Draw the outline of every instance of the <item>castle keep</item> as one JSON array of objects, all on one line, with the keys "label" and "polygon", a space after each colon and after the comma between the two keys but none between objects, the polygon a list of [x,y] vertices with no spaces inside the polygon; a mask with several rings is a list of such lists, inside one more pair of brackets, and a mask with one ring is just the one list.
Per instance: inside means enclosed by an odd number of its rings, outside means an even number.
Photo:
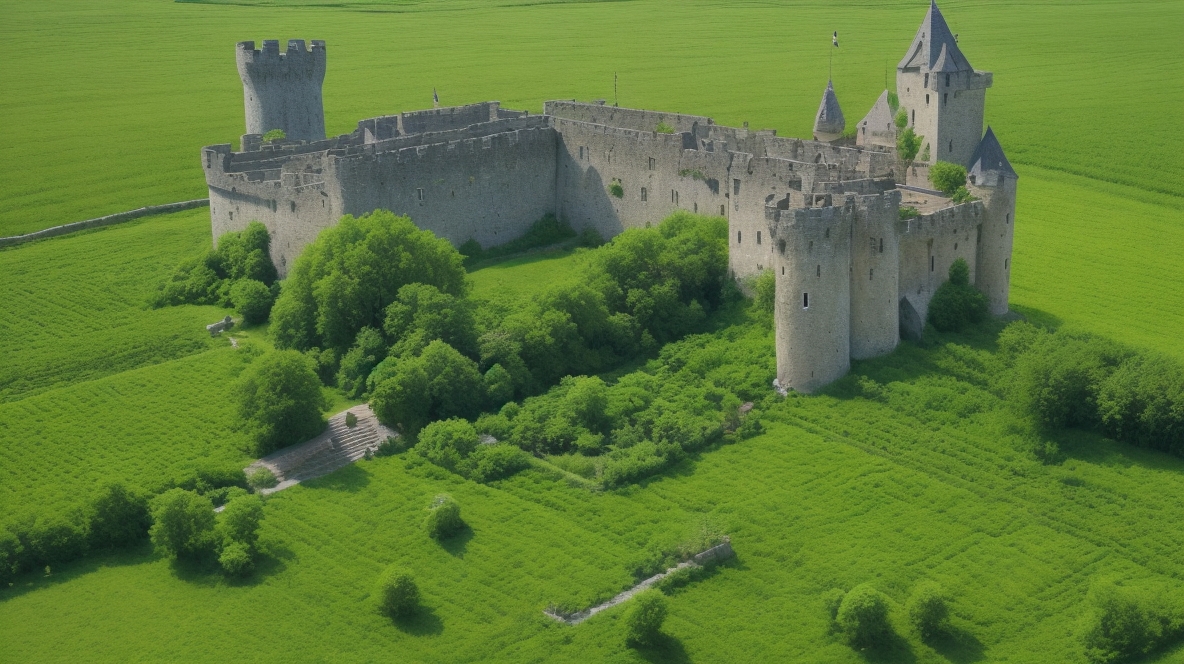
[{"label": "castle keep", "polygon": [[[549,101],[540,114],[504,109],[496,101],[364,119],[352,133],[326,139],[321,96],[325,67],[325,42],[291,40],[282,54],[277,41],[239,43],[236,56],[244,87],[247,132],[237,153],[228,144],[203,147],[201,158],[209,189],[213,237],[261,220],[272,234],[272,259],[283,276],[306,244],[345,214],[361,215],[380,208],[409,216],[419,226],[459,244],[473,238],[485,247],[514,240],[546,213],[554,213],[578,230],[591,227],[607,238],[629,228],[655,224],[678,209],[728,218],[730,268],[738,279],[772,269],[776,278],[777,381],[784,388],[809,392],[846,374],[852,360],[890,353],[902,337],[919,337],[932,295],[958,257],[969,263],[972,283],[989,297],[992,314],[1007,313],[1017,176],[990,128],[983,135],[983,107],[992,74],[972,69],[936,5],[932,4],[897,70],[898,109],[893,110],[885,90],[850,138],[833,84],[826,87],[811,140],[779,137],[775,131],[719,126],[709,117],[620,108],[601,102]],[[958,204],[927,188],[928,161],[903,162],[897,155],[895,116],[901,108],[925,146],[920,156],[967,166],[969,189],[979,200]],[[287,139],[263,145],[262,133],[282,128]],[[901,220],[901,206],[916,207],[919,216]]]}]

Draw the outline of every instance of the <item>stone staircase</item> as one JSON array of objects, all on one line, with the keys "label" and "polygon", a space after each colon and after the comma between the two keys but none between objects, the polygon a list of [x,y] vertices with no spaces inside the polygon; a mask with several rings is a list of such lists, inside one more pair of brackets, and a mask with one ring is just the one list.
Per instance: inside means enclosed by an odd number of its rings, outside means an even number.
[{"label": "stone staircase", "polygon": [[[249,474],[261,467],[267,467],[280,481],[276,487],[260,490],[262,494],[273,493],[301,482],[328,474],[363,457],[368,449],[373,451],[388,437],[399,435],[380,423],[366,403],[349,409],[331,417],[326,431],[315,438],[304,443],[279,450],[257,461],[246,468],[245,472]],[[352,413],[358,418],[355,427],[346,426],[346,413]]]}]

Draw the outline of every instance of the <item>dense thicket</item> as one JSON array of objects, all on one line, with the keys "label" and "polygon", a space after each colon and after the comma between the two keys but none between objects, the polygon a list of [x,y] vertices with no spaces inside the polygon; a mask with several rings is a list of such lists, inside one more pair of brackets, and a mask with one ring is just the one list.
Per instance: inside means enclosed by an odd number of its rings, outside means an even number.
[{"label": "dense thicket", "polygon": [[1084,619],[1081,637],[1087,659],[1097,664],[1107,664],[1132,660],[1154,652],[1180,640],[1184,635],[1184,604],[1180,600],[1180,589],[1165,582],[1155,583],[1124,584],[1108,579],[1095,580],[1087,599],[1091,609]]},{"label": "dense thicket", "polygon": [[947,281],[940,286],[931,299],[928,311],[928,320],[939,332],[960,331],[985,319],[988,313],[988,298],[969,283],[969,267],[964,259],[958,258],[950,266]]},{"label": "dense thicket", "polygon": [[1026,323],[1013,323],[1000,334],[999,346],[1011,369],[1010,391],[1017,408],[1041,428],[1050,429],[1069,427],[1092,428],[1123,442],[1184,456],[1184,367],[1172,359],[1146,352],[1136,352],[1111,341],[1090,335],[1067,332],[1050,332]]},{"label": "dense thicket", "polygon": [[[218,238],[217,247],[210,250],[203,256],[182,262],[150,298],[150,304],[155,307],[189,304],[200,304],[237,307],[245,317],[250,310],[250,322],[258,322],[266,319],[266,312],[274,298],[270,287],[278,276],[269,254],[270,238],[265,226],[258,222],[251,222],[243,231],[227,233]],[[241,282],[256,282],[264,288],[257,286],[240,287]]]},{"label": "dense thicket", "polygon": [[271,335],[278,347],[303,350],[314,348],[333,349],[342,354],[354,344],[358,332],[365,327],[380,329],[384,322],[386,309],[396,298],[400,288],[409,283],[429,284],[450,295],[461,296],[466,291],[465,276],[461,255],[446,241],[416,227],[408,217],[399,217],[388,211],[379,210],[360,217],[346,215],[336,225],[321,232],[295,262],[272,311]]}]

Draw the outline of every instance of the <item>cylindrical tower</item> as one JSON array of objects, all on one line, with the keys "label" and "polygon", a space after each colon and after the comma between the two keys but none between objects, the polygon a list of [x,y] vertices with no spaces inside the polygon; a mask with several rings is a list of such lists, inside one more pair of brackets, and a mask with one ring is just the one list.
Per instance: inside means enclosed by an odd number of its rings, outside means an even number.
[{"label": "cylindrical tower", "polygon": [[766,208],[771,238],[775,243],[773,268],[776,276],[775,322],[778,382],[782,387],[809,393],[843,376],[850,368],[850,240],[853,200],[849,197],[843,207],[800,208],[788,210]]},{"label": "cylindrical tower", "polygon": [[898,189],[875,195],[857,196],[855,202],[851,246],[851,358],[865,359],[890,353],[899,343],[899,245],[896,227],[899,217],[899,204],[902,197]]},{"label": "cylindrical tower", "polygon": [[1015,206],[1018,177],[1006,157],[992,129],[988,127],[973,156],[968,174],[968,180],[974,193],[983,199],[985,211],[978,233],[977,253],[974,274],[976,288],[988,296],[990,312],[994,315],[1004,315],[1010,310],[1008,306],[1015,214]]},{"label": "cylindrical tower", "polygon": [[253,41],[240,42],[237,46],[236,57],[239,72],[243,85],[247,134],[264,134],[273,129],[282,129],[288,139],[308,141],[323,140],[325,136],[322,90],[326,63],[325,41],[315,40],[311,41],[311,50],[306,50],[304,40],[289,40],[286,53],[280,53],[278,40],[264,40],[262,50],[255,50]]}]

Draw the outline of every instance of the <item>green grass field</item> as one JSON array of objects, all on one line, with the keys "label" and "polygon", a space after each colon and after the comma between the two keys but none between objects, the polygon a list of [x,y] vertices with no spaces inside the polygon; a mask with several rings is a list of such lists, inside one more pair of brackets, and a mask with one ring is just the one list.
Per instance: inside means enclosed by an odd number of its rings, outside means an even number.
[{"label": "green grass field", "polygon": [[[788,400],[766,414],[767,434],[703,454],[642,485],[596,494],[533,470],[487,487],[397,457],[374,460],[279,494],[266,504],[266,561],[246,583],[172,564],[145,550],[92,557],[0,592],[0,661],[731,661],[1080,662],[1075,632],[1091,576],[1184,577],[1178,543],[1184,462],[1080,433],[1058,440],[1068,459],[1048,467],[1036,461],[990,382],[992,339],[984,332],[926,350],[910,346],[854,369],[885,386],[879,400],[831,394]],[[179,3],[157,0],[0,2],[0,35],[8,46],[0,108],[0,157],[17,164],[0,185],[0,234],[9,235],[134,207],[205,195],[196,152],[202,144],[235,142],[242,131],[241,89],[233,64],[234,41],[323,37],[330,51],[325,97],[329,133],[349,131],[359,118],[429,106],[433,86],[447,105],[499,98],[508,107],[539,109],[546,98],[612,98],[612,73],[619,72],[621,105],[683,111],[805,136],[822,90],[831,30],[842,33],[833,77],[849,121],[855,122],[876,97],[924,13],[924,2],[854,3],[577,2],[538,4],[425,1]],[[1032,319],[1094,332],[1184,359],[1184,274],[1175,255],[1184,233],[1184,90],[1178,83],[1184,15],[1173,2],[942,3],[971,63],[996,73],[986,113],[1020,174],[1012,305]],[[202,329],[226,312],[215,307],[143,308],[145,295],[181,260],[210,246],[207,211],[195,210],[0,251],[0,514],[68,510],[105,478],[145,486],[201,464],[247,463],[226,390],[248,359]],[[682,536],[706,516],[731,532],[738,559],[673,594],[663,649],[636,652],[620,643],[619,609],[571,629],[551,622],[540,612],[549,603],[591,604],[630,584],[629,566],[644,546]],[[871,580],[899,606],[915,581],[936,579],[954,593],[955,636],[931,646],[905,631],[890,653],[856,653],[828,632],[821,592]],[[580,251],[531,254],[473,271],[474,296],[511,302],[579,278]],[[369,611],[368,594],[379,571],[393,561],[415,569],[429,610],[421,620],[397,628]],[[423,506],[440,491],[459,499],[473,533],[447,548],[433,543],[419,529]],[[1184,662],[1179,648],[1154,661]],[[246,335],[266,345],[262,328]]]}]

